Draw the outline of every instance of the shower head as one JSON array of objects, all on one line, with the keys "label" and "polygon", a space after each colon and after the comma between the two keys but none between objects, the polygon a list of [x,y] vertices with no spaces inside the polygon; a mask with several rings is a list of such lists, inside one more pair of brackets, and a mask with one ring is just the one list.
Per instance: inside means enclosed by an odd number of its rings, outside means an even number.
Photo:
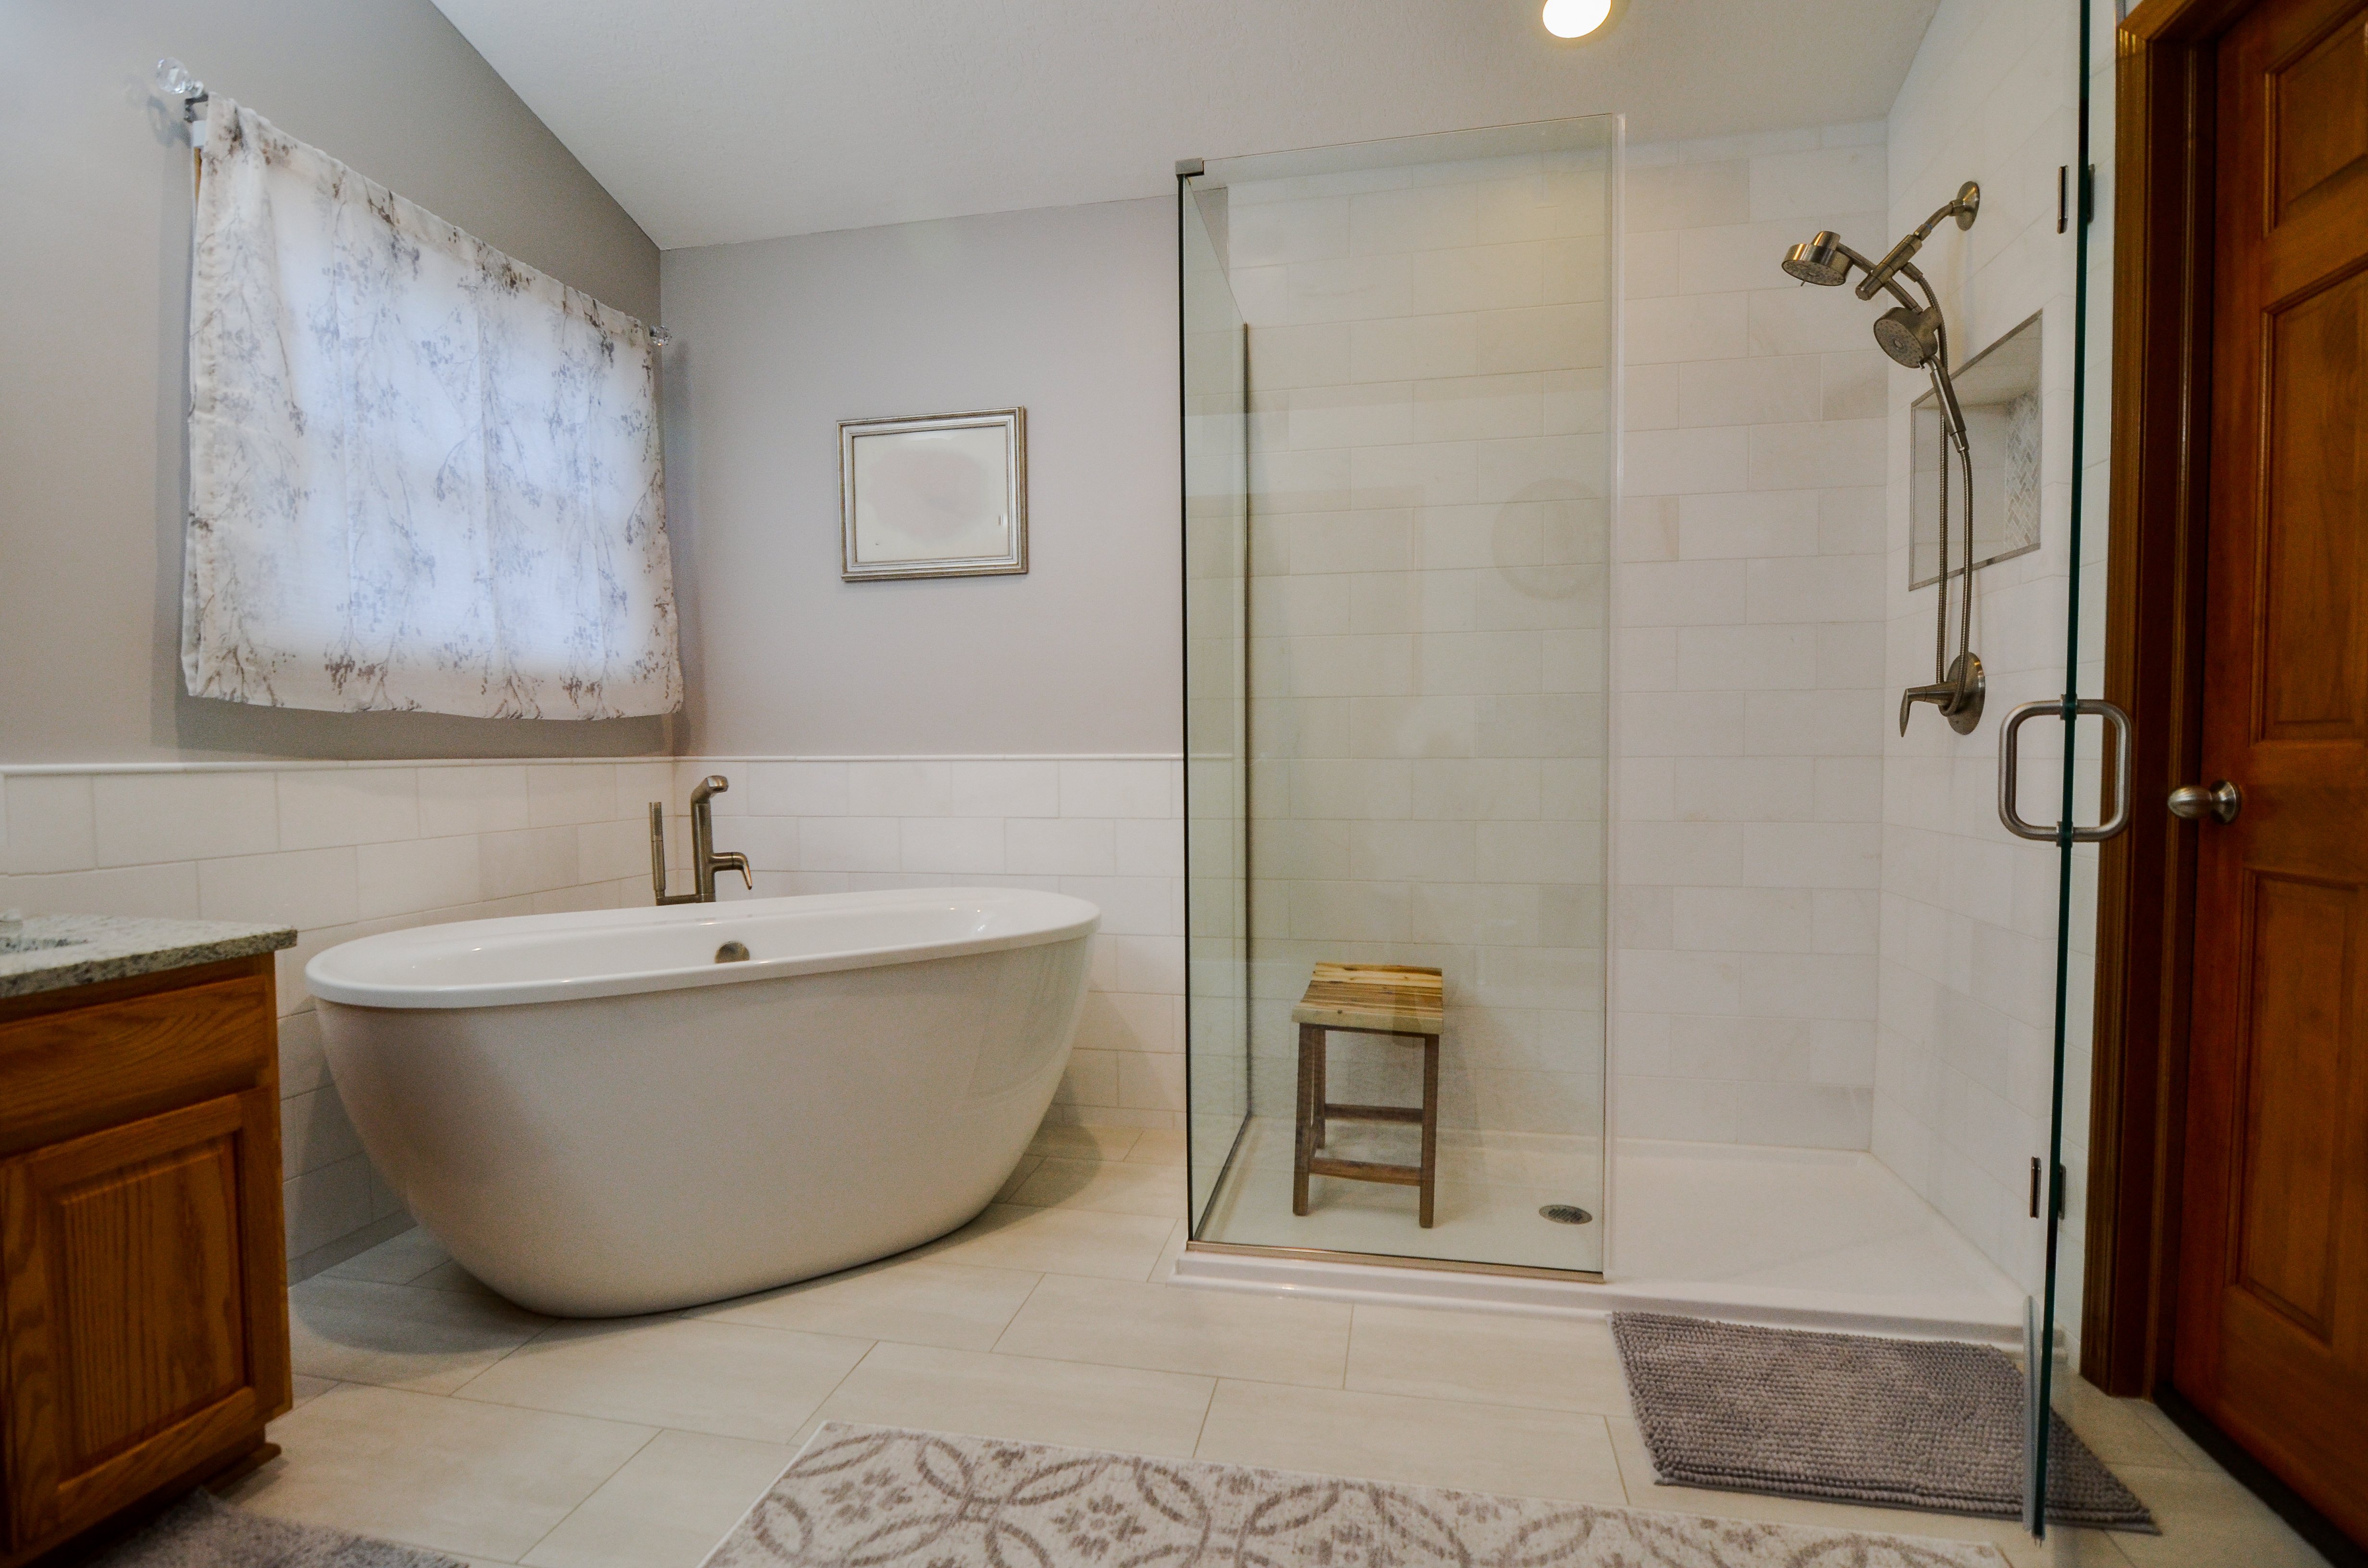
[{"label": "shower head", "polygon": [[1821,230],[1808,243],[1790,246],[1782,264],[1782,271],[1803,282],[1827,287],[1839,286],[1846,280],[1852,258],[1837,233]]},{"label": "shower head", "polygon": [[1929,306],[1918,308],[1899,305],[1885,312],[1877,318],[1872,330],[1880,347],[1894,360],[1906,368],[1920,369],[1939,360],[1940,321],[1938,309]]}]

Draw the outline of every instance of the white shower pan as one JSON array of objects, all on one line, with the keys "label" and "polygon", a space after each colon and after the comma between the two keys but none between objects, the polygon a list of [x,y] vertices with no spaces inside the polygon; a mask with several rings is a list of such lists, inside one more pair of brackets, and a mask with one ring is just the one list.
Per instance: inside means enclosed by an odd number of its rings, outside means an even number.
[{"label": "white shower pan", "polygon": [[613,1316],[689,1306],[831,1272],[911,1247],[960,1226],[985,1207],[1025,1150],[1064,1069],[1082,1006],[1096,906],[1076,898],[1021,889],[950,889],[871,892],[507,918],[424,927],[370,937],[324,951],[306,967],[336,1086],[368,1151],[414,1217],[482,1281],[522,1306],[563,1316]]}]

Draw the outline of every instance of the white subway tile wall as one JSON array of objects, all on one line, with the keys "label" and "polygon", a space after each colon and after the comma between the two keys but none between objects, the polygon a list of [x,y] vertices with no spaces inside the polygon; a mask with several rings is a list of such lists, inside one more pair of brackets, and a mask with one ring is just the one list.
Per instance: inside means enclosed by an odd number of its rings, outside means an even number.
[{"label": "white subway tile wall", "polygon": [[1886,362],[1867,335],[1873,311],[1842,290],[1804,290],[1777,270],[1784,247],[1825,227],[1871,238],[1887,221],[1886,153],[1880,123],[1630,148],[1625,187],[1622,496],[1614,546],[1616,812],[1617,1131],[1623,1136],[1865,1150],[1872,1140],[1881,863]]},{"label": "white subway tile wall", "polygon": [[[1594,1141],[1602,1119],[1604,812],[1611,330],[1609,157],[1596,150],[1236,184],[1228,192],[1230,282],[1247,324],[1250,531],[1252,1115],[1289,1117],[1297,1045],[1289,1014],[1317,960],[1434,963],[1447,974],[1449,1045],[1440,1067],[1443,1143],[1476,1159],[1480,1133]],[[1400,1047],[1343,1035],[1332,1046],[1333,1097],[1386,1104],[1419,1099],[1418,1059]]]},{"label": "white subway tile wall", "polygon": [[718,846],[747,852],[754,867],[754,892],[728,877],[718,891],[724,899],[905,886],[1021,885],[1076,894],[1101,908],[1086,1012],[1050,1121],[1172,1129],[1184,1125],[1181,762],[1155,758],[902,759],[879,761],[725,761],[689,757],[678,761],[672,799],[679,803],[706,772],[723,771],[734,788],[714,799]]},{"label": "white subway tile wall", "polygon": [[[1998,723],[2015,704],[2060,695],[2066,672],[2075,235],[2056,233],[2056,168],[2074,161],[2078,73],[2062,16],[2024,0],[1943,0],[1889,121],[1890,199],[1886,236],[1920,222],[1970,177],[1983,186],[1982,210],[1972,231],[1944,225],[1918,257],[1948,312],[1954,358],[1965,360],[2043,311],[2042,548],[1978,573],[1974,639],[1989,683],[1982,727],[1962,738],[1921,710],[1904,740],[1886,731],[1873,1152],[2027,1290],[2041,1284],[2044,1229],[2027,1211],[2030,1161],[2046,1153],[2053,1045],[2058,863],[2054,846],[2009,838],[1996,817]],[[1884,576],[1886,687],[1931,680],[1934,593],[1908,590],[1907,404],[1924,387],[1914,372],[1893,370]],[[2078,1277],[2085,1211],[2096,851],[2075,851],[2066,1077],[2067,1273]],[[2101,694],[2105,464],[2101,416],[2090,427],[2080,688]],[[2053,724],[2025,728],[2028,769],[2024,814],[2053,821],[2053,791],[2041,777],[2062,764]],[[2092,244],[2091,321],[2110,319],[2110,243]],[[2111,17],[2100,20],[2098,102],[2111,102]],[[2090,353],[2091,398],[2102,408],[2100,336]],[[2086,767],[2080,818],[2095,820],[2094,767]],[[2091,147],[2100,183],[2114,168],[2109,143]],[[2112,212],[2111,188],[2099,189],[2098,211]],[[2110,140],[2111,115],[2103,115],[2091,133]]]},{"label": "white subway tile wall", "polygon": [[[1166,759],[973,759],[858,762],[667,758],[620,762],[369,764],[12,773],[0,777],[0,905],[38,913],[152,915],[288,922],[302,937],[278,963],[285,1196],[291,1274],[308,1276],[409,1224],[396,1197],[374,1173],[331,1083],[302,967],[325,947],[377,932],[440,922],[649,903],[647,801],[667,801],[672,886],[686,886],[689,789],[709,772],[727,775],[733,788],[715,799],[718,845],[749,854],[759,895],[907,885],[1022,884],[1076,893],[1104,909],[1076,1053],[1050,1119],[1159,1128],[1183,1124],[1180,764]],[[723,896],[753,896],[728,878]]]}]

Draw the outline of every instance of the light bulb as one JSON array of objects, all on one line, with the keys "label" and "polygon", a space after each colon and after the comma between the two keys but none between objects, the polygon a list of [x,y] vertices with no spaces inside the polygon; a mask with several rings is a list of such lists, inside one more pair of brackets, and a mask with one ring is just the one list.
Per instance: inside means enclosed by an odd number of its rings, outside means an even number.
[{"label": "light bulb", "polygon": [[1545,0],[1543,12],[1543,25],[1549,32],[1559,38],[1575,39],[1586,36],[1602,26],[1609,17],[1611,0]]}]

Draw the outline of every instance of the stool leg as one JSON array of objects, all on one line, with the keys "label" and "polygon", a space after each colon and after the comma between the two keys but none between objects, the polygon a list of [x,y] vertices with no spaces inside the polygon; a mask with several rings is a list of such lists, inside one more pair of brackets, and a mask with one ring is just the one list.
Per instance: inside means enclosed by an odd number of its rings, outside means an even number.
[{"label": "stool leg", "polygon": [[1313,1110],[1314,1071],[1321,1047],[1321,1031],[1313,1026],[1303,1024],[1300,1028],[1296,1112],[1294,1122],[1294,1168],[1292,1210],[1295,1216],[1305,1216],[1309,1211],[1309,1166],[1313,1153],[1315,1124]]},{"label": "stool leg", "polygon": [[1313,1032],[1313,1093],[1312,1096],[1313,1148],[1321,1151],[1328,1142],[1328,1120],[1326,1115],[1328,1097],[1328,1033],[1322,1026],[1307,1026]]},{"label": "stool leg", "polygon": [[1424,1075],[1422,1108],[1418,1221],[1421,1229],[1433,1227],[1437,1162],[1439,1036],[1426,1036],[1424,1042]]}]

